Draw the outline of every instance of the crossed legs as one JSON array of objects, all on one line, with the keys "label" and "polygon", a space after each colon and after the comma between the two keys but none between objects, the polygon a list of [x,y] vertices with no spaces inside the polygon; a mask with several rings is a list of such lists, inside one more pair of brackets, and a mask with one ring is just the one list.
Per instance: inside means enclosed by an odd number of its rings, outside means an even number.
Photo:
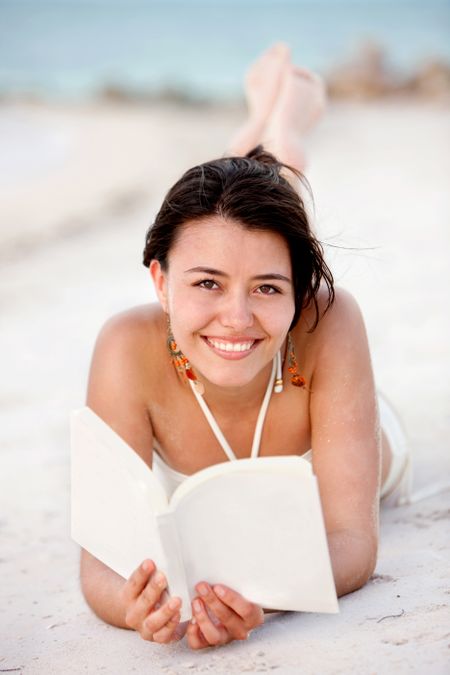
[{"label": "crossed legs", "polygon": [[244,155],[260,143],[281,161],[303,172],[305,167],[304,144],[305,136],[320,118],[324,110],[326,101],[325,88],[322,79],[317,75],[292,63],[289,47],[281,42],[266,50],[252,65],[245,78],[245,91],[248,110],[248,118],[232,139],[229,149],[230,154]]}]

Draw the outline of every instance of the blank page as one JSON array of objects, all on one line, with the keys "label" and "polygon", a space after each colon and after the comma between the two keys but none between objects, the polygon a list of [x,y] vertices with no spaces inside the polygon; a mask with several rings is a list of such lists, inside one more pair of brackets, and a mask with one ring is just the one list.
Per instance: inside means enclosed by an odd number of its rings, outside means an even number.
[{"label": "blank page", "polygon": [[[338,607],[316,479],[308,462],[300,457],[291,456],[239,460],[224,464],[221,475],[219,466],[212,467],[187,480],[174,494],[171,506],[174,510],[190,594],[195,593],[194,584],[202,580],[213,583],[222,583],[242,593],[246,598],[267,608],[304,611],[337,612]],[[200,474],[210,472],[209,480],[202,480]],[[188,481],[196,485],[191,490]]]},{"label": "blank page", "polygon": [[145,558],[150,558],[163,568],[167,565],[159,542],[155,513],[167,509],[167,496],[146,463],[99,417],[91,410],[86,407],[71,414],[71,533],[74,540],[123,577],[127,578]]}]

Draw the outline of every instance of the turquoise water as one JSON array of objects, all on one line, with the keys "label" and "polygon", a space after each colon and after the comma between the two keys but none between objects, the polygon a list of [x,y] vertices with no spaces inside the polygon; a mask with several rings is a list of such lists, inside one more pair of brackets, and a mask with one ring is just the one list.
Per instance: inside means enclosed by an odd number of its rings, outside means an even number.
[{"label": "turquoise water", "polygon": [[352,0],[208,0],[152,0],[0,0],[0,93],[24,92],[75,99],[92,95],[108,86],[139,93],[148,92],[157,93],[168,89],[199,97],[224,98],[236,96],[241,90],[242,75],[249,62],[264,48],[276,40],[284,40],[291,44],[296,61],[325,73],[336,64],[350,57],[364,39],[371,38],[386,48],[390,67],[402,73],[411,72],[424,58],[437,57],[450,62],[450,3],[437,0],[412,1]]}]

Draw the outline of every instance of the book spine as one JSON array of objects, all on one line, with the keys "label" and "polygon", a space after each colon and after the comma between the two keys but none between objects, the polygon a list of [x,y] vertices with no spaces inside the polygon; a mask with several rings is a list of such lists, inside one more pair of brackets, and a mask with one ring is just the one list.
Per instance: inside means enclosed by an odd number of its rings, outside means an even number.
[{"label": "book spine", "polygon": [[168,592],[171,597],[178,597],[182,600],[181,613],[181,621],[185,621],[191,619],[191,606],[182,553],[174,512],[168,511],[157,515],[157,520],[161,543],[165,560],[165,568],[162,570],[166,575],[168,582]]}]

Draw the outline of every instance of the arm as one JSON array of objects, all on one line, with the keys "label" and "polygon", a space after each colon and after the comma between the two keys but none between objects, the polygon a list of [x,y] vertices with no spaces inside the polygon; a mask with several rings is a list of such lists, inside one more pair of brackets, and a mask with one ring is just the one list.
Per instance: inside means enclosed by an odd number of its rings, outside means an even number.
[{"label": "arm", "polygon": [[[151,356],[152,342],[148,321],[143,320],[142,312],[134,310],[109,320],[102,330],[96,344],[92,361],[88,385],[87,404],[133,448],[151,468],[153,435],[146,404],[149,389],[144,378],[149,369],[145,365]],[[164,575],[160,574],[151,560],[143,561],[127,581],[86,551],[82,549],[80,565],[81,588],[88,604],[99,617],[108,623],[123,628],[135,628],[144,639],[166,642],[175,640],[175,632],[179,625],[179,600],[169,606],[166,589],[167,584]]]},{"label": "arm", "polygon": [[129,628],[125,620],[126,610],[122,597],[123,587],[125,583],[125,579],[120,576],[89,553],[82,548],[80,560],[80,575],[82,592],[88,604],[99,618],[112,625],[123,628]]},{"label": "arm", "polygon": [[317,330],[314,376],[311,385],[311,426],[314,470],[318,478],[333,570],[338,596],[360,589],[370,577],[376,564],[378,540],[378,514],[380,467],[380,449],[379,426],[375,390],[368,345],[363,319],[356,302],[348,293],[338,289],[335,303],[319,323]]},{"label": "arm", "polygon": [[[86,404],[95,412],[135,450],[150,467],[151,465],[152,431],[145,407],[142,402],[142,378],[139,374],[132,347],[134,329],[131,320],[119,315],[108,321],[100,332],[93,354],[89,376]],[[124,609],[120,601],[120,592],[124,580],[102,563],[85,551],[81,553],[80,576],[82,590],[89,605],[98,616],[109,623],[119,626],[125,626]]]}]

